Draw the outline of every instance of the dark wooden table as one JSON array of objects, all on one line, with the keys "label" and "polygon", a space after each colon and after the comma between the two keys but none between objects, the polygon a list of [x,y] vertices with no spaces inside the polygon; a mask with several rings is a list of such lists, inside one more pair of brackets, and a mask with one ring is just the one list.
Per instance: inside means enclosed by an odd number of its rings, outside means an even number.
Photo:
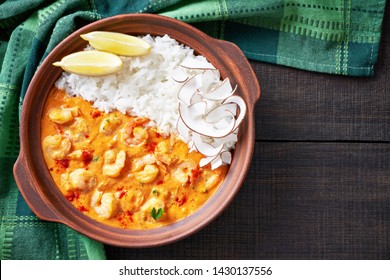
[{"label": "dark wooden table", "polygon": [[157,248],[129,249],[106,246],[107,259],[305,259],[390,259],[390,6],[388,2],[384,21],[380,51],[374,78],[355,78],[322,74],[251,61],[262,88],[262,96],[256,108],[256,145],[252,164],[244,184],[231,204],[217,219],[201,231],[181,241]]}]

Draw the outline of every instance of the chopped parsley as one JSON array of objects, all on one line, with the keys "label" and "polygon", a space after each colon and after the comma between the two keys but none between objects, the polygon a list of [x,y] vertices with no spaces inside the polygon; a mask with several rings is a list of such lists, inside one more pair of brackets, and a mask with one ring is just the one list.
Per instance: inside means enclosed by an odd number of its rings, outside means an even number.
[{"label": "chopped parsley", "polygon": [[157,211],[155,207],[153,207],[153,208],[150,213],[150,214],[153,218],[155,220],[160,219],[164,212],[163,208],[159,208]]}]

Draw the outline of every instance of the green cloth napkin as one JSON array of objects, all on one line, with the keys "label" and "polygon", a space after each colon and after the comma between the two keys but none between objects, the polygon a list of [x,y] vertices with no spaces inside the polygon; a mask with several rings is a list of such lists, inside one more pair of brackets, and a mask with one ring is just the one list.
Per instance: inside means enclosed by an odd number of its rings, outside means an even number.
[{"label": "green cloth napkin", "polygon": [[296,0],[292,1],[260,0],[235,1],[231,0],[200,0],[196,1],[164,0],[66,0],[49,1],[40,0],[1,1],[0,8],[0,161],[0,259],[105,259],[104,245],[78,234],[64,225],[39,220],[31,211],[18,191],[12,173],[12,167],[19,153],[18,112],[28,85],[37,67],[44,57],[64,38],[75,30],[91,22],[117,14],[130,13],[157,13],[188,22],[214,37],[234,42],[240,47],[248,58],[278,64],[319,72],[355,76],[368,76],[373,75],[378,52],[385,1],[369,0]]}]

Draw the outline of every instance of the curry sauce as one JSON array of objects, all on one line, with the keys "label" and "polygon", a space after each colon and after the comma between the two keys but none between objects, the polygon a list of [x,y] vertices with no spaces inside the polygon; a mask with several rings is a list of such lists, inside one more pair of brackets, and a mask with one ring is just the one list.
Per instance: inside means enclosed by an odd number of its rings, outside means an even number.
[{"label": "curry sauce", "polygon": [[93,108],[90,103],[79,97],[69,97],[64,91],[54,88],[46,102],[41,123],[41,141],[45,161],[54,181],[68,201],[72,203],[78,210],[92,218],[108,225],[130,229],[149,228],[162,226],[172,223],[189,215],[198,209],[215,191],[227,173],[227,166],[222,166],[212,171],[209,166],[199,167],[199,161],[204,156],[195,151],[190,151],[188,145],[173,135],[165,136],[152,126],[147,118],[128,116],[117,111],[105,113]]}]

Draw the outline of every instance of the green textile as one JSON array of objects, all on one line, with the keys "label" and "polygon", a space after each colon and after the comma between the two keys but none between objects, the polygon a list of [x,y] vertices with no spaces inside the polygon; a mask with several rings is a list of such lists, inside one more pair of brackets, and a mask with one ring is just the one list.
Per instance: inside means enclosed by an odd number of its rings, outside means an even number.
[{"label": "green textile", "polygon": [[12,167],[19,153],[18,112],[28,85],[37,67],[44,57],[64,38],[75,30],[91,22],[117,14],[132,13],[157,13],[188,22],[214,37],[234,42],[240,47],[248,58],[261,61],[326,73],[355,76],[368,76],[373,75],[378,52],[385,1],[371,0],[284,0],[250,0],[244,1],[222,0],[200,0],[194,1],[182,0],[66,0],[11,0],[1,1],[0,8],[0,170],[0,259],[105,259],[104,245],[85,237],[63,225],[39,220],[31,211],[19,193],[12,174]]}]

